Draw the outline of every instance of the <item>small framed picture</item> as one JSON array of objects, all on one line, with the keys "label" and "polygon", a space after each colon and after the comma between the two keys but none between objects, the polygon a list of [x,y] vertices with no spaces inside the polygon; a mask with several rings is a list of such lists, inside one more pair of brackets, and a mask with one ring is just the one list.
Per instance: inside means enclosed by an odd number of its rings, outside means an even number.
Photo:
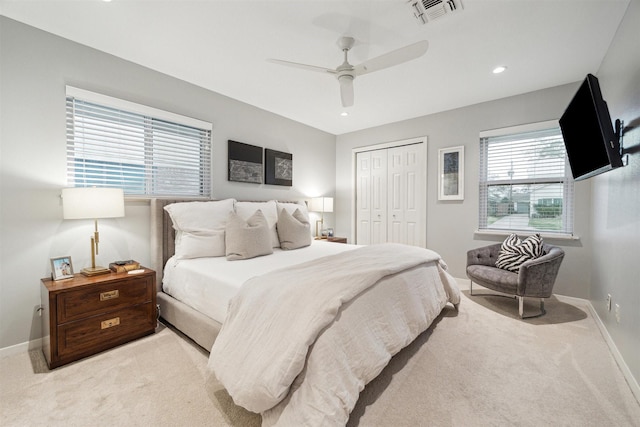
[{"label": "small framed picture", "polygon": [[438,173],[438,184],[439,188],[438,197],[439,200],[464,200],[464,146],[457,146],[439,150]]},{"label": "small framed picture", "polygon": [[64,257],[50,258],[52,273],[52,280],[58,280],[72,278],[74,274],[73,270],[72,261],[70,256],[62,256]]}]

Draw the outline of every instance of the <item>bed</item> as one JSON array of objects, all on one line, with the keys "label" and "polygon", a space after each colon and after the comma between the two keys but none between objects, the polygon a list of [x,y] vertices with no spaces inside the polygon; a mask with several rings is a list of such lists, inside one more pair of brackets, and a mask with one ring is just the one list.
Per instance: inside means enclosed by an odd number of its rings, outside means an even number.
[{"label": "bed", "polygon": [[[367,383],[377,376],[393,355],[410,343],[431,324],[447,304],[459,305],[460,295],[455,280],[446,272],[446,265],[435,252],[420,248],[389,244],[364,247],[310,240],[306,205],[290,202],[216,202],[222,210],[201,218],[221,217],[231,204],[234,212],[226,224],[226,256],[182,257],[186,234],[174,208],[192,208],[181,200],[151,200],[152,247],[158,279],[158,301],[161,317],[210,352],[208,369],[225,387],[236,404],[262,415],[262,425],[345,425],[361,391]],[[265,255],[230,261],[228,252],[235,243],[233,221],[237,220],[267,224],[270,231],[249,246],[272,246]],[[278,227],[286,231],[291,217],[297,228],[305,224],[310,244],[285,250],[279,247]],[[256,220],[257,210],[269,212]]]}]

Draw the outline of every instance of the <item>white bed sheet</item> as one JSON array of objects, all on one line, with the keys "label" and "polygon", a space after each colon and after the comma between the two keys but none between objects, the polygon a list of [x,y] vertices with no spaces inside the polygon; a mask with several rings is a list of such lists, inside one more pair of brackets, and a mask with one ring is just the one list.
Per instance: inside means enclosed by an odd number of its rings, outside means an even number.
[{"label": "white bed sheet", "polygon": [[275,270],[330,255],[354,249],[359,246],[314,240],[310,246],[294,250],[282,250],[276,247],[273,254],[245,260],[227,261],[225,257],[215,257],[177,260],[174,256],[168,260],[164,270],[163,291],[167,294],[222,324],[226,316],[229,300],[235,295],[242,284],[250,278]]}]

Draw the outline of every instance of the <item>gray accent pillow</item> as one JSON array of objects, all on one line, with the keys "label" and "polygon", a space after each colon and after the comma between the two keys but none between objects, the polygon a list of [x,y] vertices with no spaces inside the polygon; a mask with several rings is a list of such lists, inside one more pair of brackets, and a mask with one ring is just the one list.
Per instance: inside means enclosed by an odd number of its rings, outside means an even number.
[{"label": "gray accent pillow", "polygon": [[285,250],[297,249],[311,245],[311,237],[309,221],[299,209],[295,209],[292,215],[284,208],[282,208],[278,214],[277,230],[281,248]]},{"label": "gray accent pillow", "polygon": [[259,256],[273,253],[271,234],[268,222],[261,210],[257,210],[254,214],[245,221],[235,212],[231,213],[227,222],[225,233],[225,238],[226,254],[227,260],[237,260],[253,258]]}]

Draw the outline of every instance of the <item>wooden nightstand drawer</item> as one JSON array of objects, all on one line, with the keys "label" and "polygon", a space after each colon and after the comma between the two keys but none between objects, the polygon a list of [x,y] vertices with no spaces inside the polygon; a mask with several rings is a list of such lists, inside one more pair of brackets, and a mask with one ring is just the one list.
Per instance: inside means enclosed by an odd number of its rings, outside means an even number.
[{"label": "wooden nightstand drawer", "polygon": [[103,284],[82,287],[69,292],[61,293],[57,300],[58,322],[62,323],[99,314],[108,311],[116,310],[120,308],[151,301],[152,299],[153,286],[150,287],[151,277],[145,277],[140,280],[136,278],[131,278]]},{"label": "wooden nightstand drawer", "polygon": [[66,323],[58,326],[58,356],[62,358],[87,355],[94,353],[151,333],[155,330],[155,308],[151,302],[125,308],[89,318]]}]

